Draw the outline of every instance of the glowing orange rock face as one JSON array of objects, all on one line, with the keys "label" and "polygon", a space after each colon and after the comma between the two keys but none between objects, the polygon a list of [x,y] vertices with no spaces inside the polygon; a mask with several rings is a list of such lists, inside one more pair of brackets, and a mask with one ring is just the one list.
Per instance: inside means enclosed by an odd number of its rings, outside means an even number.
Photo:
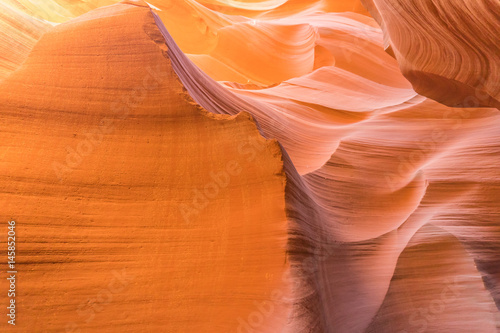
[{"label": "glowing orange rock face", "polygon": [[[2,320],[0,331],[51,332],[496,332],[499,326],[500,180],[499,114],[496,105],[494,78],[498,64],[490,54],[487,63],[466,52],[467,43],[450,46],[465,62],[462,74],[431,63],[447,54],[442,44],[427,48],[421,36],[435,33],[401,21],[424,2],[365,1],[373,20],[359,1],[130,1],[47,2],[39,7],[31,2],[4,0],[5,14],[0,15],[0,25],[8,38],[0,40],[2,51],[22,40],[18,55],[0,58],[0,122],[0,173],[2,229],[15,219],[18,237],[17,262],[16,327]],[[439,103],[456,105],[472,92],[490,96],[472,108],[452,108]],[[479,4],[449,5],[462,15],[465,8],[494,24]],[[489,74],[482,89],[473,83],[476,65]],[[0,279],[0,304],[8,304],[9,279]],[[482,30],[474,16],[471,27],[464,35]],[[390,3],[406,12],[379,10]],[[397,30],[412,29],[406,43]],[[8,247],[3,232],[0,246]],[[439,80],[430,80],[439,68]],[[423,55],[430,63],[419,63]]]},{"label": "glowing orange rock face", "polygon": [[[290,269],[286,262],[287,223],[284,196],[285,179],[279,145],[260,137],[255,125],[248,116],[213,116],[192,104],[172,70],[149,7],[122,4],[98,10],[55,28],[40,41],[23,67],[2,83],[1,122],[11,130],[2,132],[2,187],[3,219],[13,212],[18,223],[19,247],[19,279],[18,308],[23,310],[15,329],[30,333],[38,327],[43,331],[115,331],[119,329],[183,332],[207,331],[216,326],[222,331],[234,331],[254,311],[255,303],[267,304],[274,290],[273,316],[262,323],[270,332],[287,321],[292,302],[284,299],[290,294],[284,275]],[[7,285],[2,278],[2,291]]]}]

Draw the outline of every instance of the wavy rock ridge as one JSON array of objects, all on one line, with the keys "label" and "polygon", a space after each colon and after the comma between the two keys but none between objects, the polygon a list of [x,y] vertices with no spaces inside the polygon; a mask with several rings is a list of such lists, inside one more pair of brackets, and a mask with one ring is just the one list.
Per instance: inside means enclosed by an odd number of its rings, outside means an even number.
[{"label": "wavy rock ridge", "polygon": [[[180,2],[153,0],[149,3],[138,1],[79,3],[65,11],[63,3],[47,11],[37,24],[10,33],[3,46],[31,35],[21,53],[28,58],[2,63],[6,78],[1,82],[0,111],[3,126],[0,155],[3,220],[15,219],[19,224],[20,316],[16,329],[22,332],[93,332],[138,331],[175,332],[495,332],[499,330],[500,195],[498,109],[495,100],[495,54],[477,60],[462,57],[464,75],[442,69],[435,81],[436,69],[418,61],[412,48],[405,49],[399,30],[410,29],[414,42],[430,41],[429,31],[418,24],[400,27],[400,21],[416,9],[400,0],[397,12],[382,1],[364,3],[382,30],[357,2],[322,1]],[[458,109],[444,105],[458,105],[472,93],[490,96],[481,103]],[[420,50],[433,63],[449,51],[423,46]],[[465,4],[493,27],[492,14],[484,14],[481,2]],[[24,19],[41,16],[37,8],[19,7],[14,12]],[[487,83],[478,88],[476,66],[486,65]],[[466,43],[450,47],[455,55],[466,51]],[[452,6],[465,20],[464,7]],[[495,39],[485,27],[483,39]],[[52,27],[47,21],[66,22]]]},{"label": "wavy rock ridge", "polygon": [[399,62],[403,73],[417,92],[450,106],[469,107],[500,107],[500,39],[498,32],[500,25],[500,2],[493,0],[454,2],[441,0],[421,1],[391,0],[362,0],[367,7],[383,28],[386,35],[386,47],[390,46]]}]

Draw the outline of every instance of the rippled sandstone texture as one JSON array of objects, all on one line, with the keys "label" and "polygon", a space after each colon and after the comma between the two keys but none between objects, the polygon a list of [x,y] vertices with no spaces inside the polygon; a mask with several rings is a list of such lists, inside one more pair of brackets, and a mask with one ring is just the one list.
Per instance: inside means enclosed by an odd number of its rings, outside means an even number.
[{"label": "rippled sandstone texture", "polygon": [[386,35],[386,45],[399,61],[403,73],[417,92],[450,106],[469,107],[487,106],[500,108],[500,36],[498,32],[500,25],[500,2],[496,0],[470,0],[462,1],[432,0],[361,0],[383,28]]},{"label": "rippled sandstone texture", "polygon": [[[386,53],[392,24],[374,9],[375,3],[364,3],[382,30],[358,1],[149,1],[101,1],[45,2],[45,6],[35,6],[29,1],[3,1],[10,11],[1,19],[8,37],[1,40],[2,51],[22,40],[19,57],[3,57],[0,104],[1,130],[0,151],[2,226],[10,219],[17,220],[19,280],[17,328],[0,321],[1,331],[44,332],[495,332],[499,331],[500,277],[500,234],[499,111],[482,104],[471,108],[451,108],[419,94],[452,104],[422,91],[405,69],[406,63],[394,43]],[[438,81],[439,91],[449,91],[447,79]],[[430,47],[425,55],[439,58],[440,50]],[[415,23],[413,35],[430,33]],[[8,290],[6,280],[1,279],[0,290]],[[0,302],[7,303],[6,293],[0,291]],[[491,54],[488,65],[499,65]]]},{"label": "rippled sandstone texture", "polygon": [[[41,39],[22,68],[3,82],[1,108],[3,131],[2,188],[3,218],[10,212],[18,222],[19,259],[18,330],[29,332],[39,327],[41,332],[62,331],[65,327],[106,332],[119,330],[184,332],[205,331],[217,326],[222,331],[236,330],[238,316],[245,317],[278,286],[288,293],[286,285],[277,283],[289,268],[284,254],[287,237],[284,192],[285,179],[279,144],[261,138],[253,121],[243,114],[237,117],[213,116],[192,103],[172,69],[150,10],[140,4],[120,4],[113,7],[100,9],[54,29]],[[269,331],[286,321],[290,304],[276,304]],[[238,151],[238,145],[247,143],[257,152],[259,159],[250,160]],[[110,27],[103,34],[102,26]],[[80,37],[74,38],[75,29]]]}]

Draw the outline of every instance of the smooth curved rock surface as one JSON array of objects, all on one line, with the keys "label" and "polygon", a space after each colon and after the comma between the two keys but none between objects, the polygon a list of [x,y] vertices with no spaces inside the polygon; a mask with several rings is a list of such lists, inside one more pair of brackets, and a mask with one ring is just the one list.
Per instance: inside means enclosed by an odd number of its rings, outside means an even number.
[{"label": "smooth curved rock surface", "polygon": [[386,45],[399,61],[402,72],[417,92],[449,106],[470,107],[491,107],[500,108],[500,37],[498,33],[500,26],[500,3],[495,0],[469,0],[460,2],[441,0],[418,1],[400,0],[361,0],[383,28],[386,35]]},{"label": "smooth curved rock surface", "polygon": [[[272,291],[279,290],[272,318],[266,318],[266,332],[273,332],[285,326],[294,302],[288,283],[281,278],[291,270],[285,255],[288,231],[285,204],[285,174],[279,145],[260,136],[254,123],[248,115],[214,116],[193,104],[171,68],[164,43],[148,7],[126,3],[97,10],[53,29],[40,40],[23,66],[2,83],[1,112],[3,125],[11,131],[2,133],[2,217],[18,220],[17,234],[21,235],[19,261],[21,286],[17,297],[22,316],[15,329],[31,333],[36,326],[43,332],[91,330],[97,332],[130,331],[208,331],[214,327],[228,332],[237,330],[240,317],[246,319],[254,310],[256,302],[268,306]],[[237,151],[242,144],[250,144],[256,155],[253,160]],[[102,26],[114,27],[102,33]],[[2,278],[1,288],[8,287]],[[76,30],[80,38],[73,38]]]},{"label": "smooth curved rock surface", "polygon": [[[448,86],[453,80],[474,87],[475,60],[464,56],[463,78],[452,78],[444,67],[438,82],[407,75],[414,49],[405,54],[393,35],[399,26],[389,19],[404,13],[379,11],[382,1],[364,2],[372,17],[355,1],[201,1],[122,1],[57,2],[54,8],[21,5],[0,19],[9,28],[5,45],[31,36],[22,51],[26,58],[7,66],[0,85],[0,171],[2,221],[17,220],[19,236],[19,322],[14,329],[1,322],[1,330],[27,332],[260,332],[499,332],[500,323],[500,171],[500,114],[495,104],[493,80],[487,86],[489,101],[465,109],[441,104],[456,105],[464,95]],[[8,17],[38,18],[37,23],[18,30]],[[478,43],[491,32],[471,18],[471,27],[463,35],[483,32]],[[416,49],[432,61],[443,56],[443,48]],[[418,23],[411,25],[413,46],[423,41]],[[489,54],[488,80],[493,79],[498,62]],[[489,25],[490,17],[471,4]],[[7,290],[7,280],[1,279],[0,290]],[[437,95],[431,95],[418,86],[434,90]],[[0,302],[9,301],[2,291]],[[410,10],[403,0],[397,5]]]},{"label": "smooth curved rock surface", "polygon": [[26,58],[33,47],[45,32],[49,30],[51,26],[48,22],[36,19],[26,14],[22,11],[8,3],[0,3],[0,53],[2,56],[0,59],[0,81],[8,76],[20,66]]}]

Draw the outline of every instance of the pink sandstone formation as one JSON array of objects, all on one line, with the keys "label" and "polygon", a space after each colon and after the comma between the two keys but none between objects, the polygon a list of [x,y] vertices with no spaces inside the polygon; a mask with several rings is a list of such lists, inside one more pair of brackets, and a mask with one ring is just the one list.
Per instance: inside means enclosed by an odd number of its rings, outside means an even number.
[{"label": "pink sandstone formation", "polygon": [[[1,227],[7,230],[7,221],[16,220],[17,254],[16,326],[0,321],[0,332],[342,332],[500,332],[500,114],[498,109],[498,3],[485,1],[454,3],[442,1],[369,0],[357,1],[252,0],[49,1],[1,0],[0,79],[0,177]],[[8,304],[9,281],[1,276],[0,305]],[[7,233],[1,233],[0,242],[7,249]],[[472,96],[482,102],[463,105]]]},{"label": "pink sandstone formation", "polygon": [[500,27],[500,2],[496,0],[470,0],[460,1],[434,0],[362,0],[384,30],[386,47],[390,47],[400,64],[401,70],[417,92],[449,106],[470,107],[500,107],[500,36],[498,32]]}]

